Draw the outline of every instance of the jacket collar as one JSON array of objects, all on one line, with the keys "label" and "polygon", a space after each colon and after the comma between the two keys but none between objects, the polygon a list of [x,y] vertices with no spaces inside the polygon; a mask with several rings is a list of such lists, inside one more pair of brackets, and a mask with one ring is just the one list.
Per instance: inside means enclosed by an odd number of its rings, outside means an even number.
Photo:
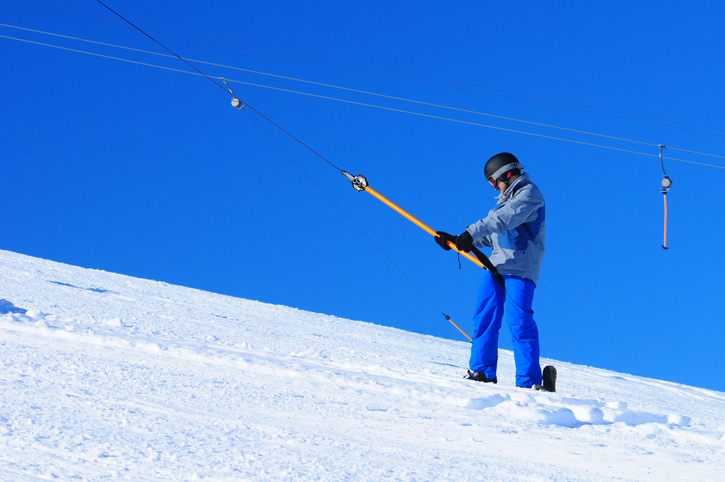
[{"label": "jacket collar", "polygon": [[502,204],[509,200],[518,189],[524,185],[529,182],[530,176],[528,173],[522,173],[520,177],[516,179],[512,185],[508,187],[506,191],[500,194],[497,198],[498,204]]}]

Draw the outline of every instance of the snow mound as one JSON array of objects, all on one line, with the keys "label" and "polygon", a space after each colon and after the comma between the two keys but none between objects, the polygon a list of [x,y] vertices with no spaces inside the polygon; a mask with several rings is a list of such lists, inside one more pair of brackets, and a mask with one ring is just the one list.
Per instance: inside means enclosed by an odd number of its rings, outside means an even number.
[{"label": "snow mound", "polygon": [[690,423],[690,417],[672,414],[657,414],[641,411],[628,410],[626,402],[578,399],[570,397],[560,397],[555,394],[548,394],[534,395],[527,393],[512,393],[510,394],[493,394],[489,396],[473,398],[467,403],[466,408],[477,410],[487,410],[493,415],[548,425],[557,425],[567,427],[578,427],[584,424],[608,424],[621,423],[633,426],[652,423],[666,424],[687,427]]}]

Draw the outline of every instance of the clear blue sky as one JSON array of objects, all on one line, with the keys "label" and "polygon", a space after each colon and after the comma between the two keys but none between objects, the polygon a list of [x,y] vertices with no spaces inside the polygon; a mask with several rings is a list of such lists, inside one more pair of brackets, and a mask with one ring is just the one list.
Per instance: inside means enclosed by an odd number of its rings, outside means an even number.
[{"label": "clear blue sky", "polygon": [[[664,160],[674,185],[669,195],[669,250],[663,250],[663,202],[657,144],[725,157],[724,6],[716,2],[558,2],[555,6],[532,2],[204,2],[111,1],[107,4],[183,57],[216,64],[193,63],[208,76],[225,77],[239,97],[342,169],[366,176],[375,189],[435,229],[458,233],[490,211],[495,194],[482,176],[484,162],[496,152],[516,153],[547,200],[547,251],[534,305],[545,357],[725,391],[722,341],[725,337],[723,307],[725,158],[667,149],[666,156],[720,167]],[[339,172],[248,109],[238,111],[230,106],[230,96],[205,78],[155,66],[191,71],[182,61],[76,39],[165,53],[159,46],[115,17],[95,1],[7,1],[0,5],[2,75],[0,248],[43,258],[456,339],[463,339],[425,296],[468,332],[481,268],[438,248],[432,237],[366,193],[356,193]],[[424,293],[425,297],[338,208],[342,208]],[[147,66],[4,37],[152,64]],[[506,328],[502,330],[502,347],[510,348]]]}]

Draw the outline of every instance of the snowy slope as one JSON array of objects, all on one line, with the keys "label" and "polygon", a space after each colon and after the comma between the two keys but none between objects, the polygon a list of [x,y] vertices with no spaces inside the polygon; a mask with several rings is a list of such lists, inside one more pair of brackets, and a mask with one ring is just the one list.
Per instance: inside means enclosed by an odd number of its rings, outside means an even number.
[{"label": "snowy slope", "polygon": [[329,481],[352,480],[562,480],[724,480],[725,444],[725,394],[718,392],[548,360],[559,368],[558,393],[546,394],[514,388],[512,353],[502,350],[498,386],[463,381],[470,345],[369,324],[47,261],[0,250],[0,481],[70,480],[176,481],[181,480]]}]

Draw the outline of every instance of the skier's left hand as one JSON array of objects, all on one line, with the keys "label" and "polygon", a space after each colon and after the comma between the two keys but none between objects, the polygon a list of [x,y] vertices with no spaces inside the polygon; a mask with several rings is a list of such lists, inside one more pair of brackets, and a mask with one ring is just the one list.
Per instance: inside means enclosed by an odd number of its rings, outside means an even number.
[{"label": "skier's left hand", "polygon": [[456,247],[459,251],[466,252],[470,252],[473,248],[473,239],[471,235],[468,231],[464,231],[464,232],[457,236],[455,241]]}]

